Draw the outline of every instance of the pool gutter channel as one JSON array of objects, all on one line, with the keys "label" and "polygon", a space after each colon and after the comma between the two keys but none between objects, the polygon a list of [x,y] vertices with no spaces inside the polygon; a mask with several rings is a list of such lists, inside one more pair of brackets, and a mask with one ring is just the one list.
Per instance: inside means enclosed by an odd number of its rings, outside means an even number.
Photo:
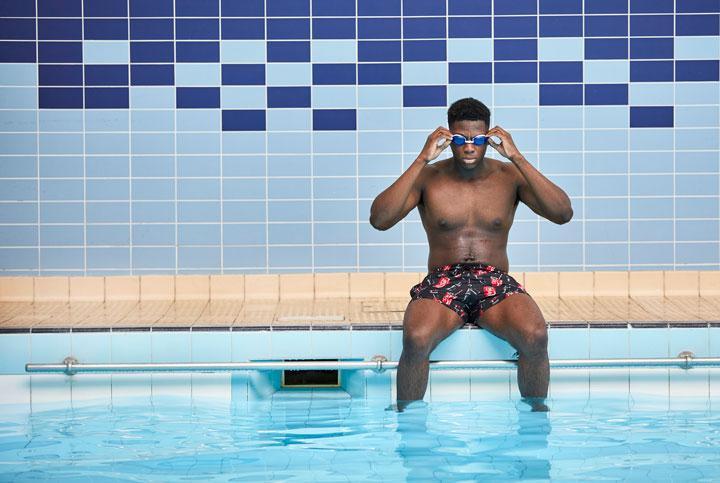
[{"label": "pool gutter channel", "polygon": [[[383,356],[376,356],[370,361],[274,361],[252,362],[179,362],[157,363],[82,363],[72,357],[68,357],[61,363],[27,363],[24,370],[29,373],[59,373],[70,375],[81,373],[169,372],[225,372],[281,370],[371,370],[379,373],[384,371],[397,369],[398,361],[389,361]],[[690,352],[685,351],[673,358],[594,359],[562,359],[550,361],[550,367],[567,369],[652,367],[656,368],[675,367],[686,369],[697,367],[720,367],[720,357],[695,358]],[[517,360],[463,360],[451,361],[430,361],[430,369],[441,370],[486,369],[508,369],[516,366]]]}]

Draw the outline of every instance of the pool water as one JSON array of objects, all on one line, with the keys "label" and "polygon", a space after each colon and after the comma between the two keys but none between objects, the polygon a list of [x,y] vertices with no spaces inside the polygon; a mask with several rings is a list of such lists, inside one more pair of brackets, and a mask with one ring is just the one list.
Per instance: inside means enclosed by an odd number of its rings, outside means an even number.
[{"label": "pool water", "polygon": [[533,412],[521,401],[492,401],[412,403],[402,414],[386,410],[387,401],[349,398],[345,392],[328,390],[281,391],[268,400],[230,405],[181,404],[179,399],[154,399],[152,404],[94,405],[73,409],[51,409],[29,414],[26,407],[0,406],[0,481],[167,481],[188,480],[211,481],[489,481],[526,479],[562,481],[595,480],[720,481],[720,412],[705,401],[695,407],[707,409],[674,411],[659,399],[656,409],[646,400],[639,411],[627,397],[550,400],[550,413]]}]

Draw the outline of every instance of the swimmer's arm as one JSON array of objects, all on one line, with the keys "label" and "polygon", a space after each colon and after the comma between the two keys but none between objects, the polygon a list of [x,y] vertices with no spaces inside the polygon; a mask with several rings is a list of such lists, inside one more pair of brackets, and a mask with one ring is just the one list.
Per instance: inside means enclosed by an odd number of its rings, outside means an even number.
[{"label": "swimmer's arm", "polygon": [[573,215],[570,199],[564,191],[545,177],[526,160],[515,144],[511,135],[500,126],[496,126],[487,131],[487,136],[494,136],[500,138],[501,142],[496,144],[491,138],[488,142],[498,153],[510,160],[517,170],[517,192],[519,199],[539,215],[557,224],[563,224],[569,222]]}]

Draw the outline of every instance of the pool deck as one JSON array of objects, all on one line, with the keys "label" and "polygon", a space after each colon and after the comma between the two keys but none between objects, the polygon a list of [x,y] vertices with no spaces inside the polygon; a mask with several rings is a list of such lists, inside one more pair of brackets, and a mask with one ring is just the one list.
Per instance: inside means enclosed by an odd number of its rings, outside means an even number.
[{"label": "pool deck", "polygon": [[[330,273],[326,274],[198,275],[166,275],[98,277],[0,277],[0,333],[31,332],[114,330],[285,330],[400,329],[410,287],[422,279],[422,273]],[[537,302],[551,327],[607,327],[720,326],[720,272],[712,271],[638,272],[539,272],[511,273],[524,286]]]}]

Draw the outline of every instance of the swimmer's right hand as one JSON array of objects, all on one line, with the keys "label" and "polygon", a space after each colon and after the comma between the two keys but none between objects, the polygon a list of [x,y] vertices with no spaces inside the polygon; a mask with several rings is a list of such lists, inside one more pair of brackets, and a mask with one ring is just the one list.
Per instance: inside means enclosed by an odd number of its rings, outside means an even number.
[{"label": "swimmer's right hand", "polygon": [[446,128],[440,126],[428,136],[425,144],[418,158],[427,163],[433,160],[439,156],[441,152],[445,150],[449,146],[452,141],[452,133]]}]

